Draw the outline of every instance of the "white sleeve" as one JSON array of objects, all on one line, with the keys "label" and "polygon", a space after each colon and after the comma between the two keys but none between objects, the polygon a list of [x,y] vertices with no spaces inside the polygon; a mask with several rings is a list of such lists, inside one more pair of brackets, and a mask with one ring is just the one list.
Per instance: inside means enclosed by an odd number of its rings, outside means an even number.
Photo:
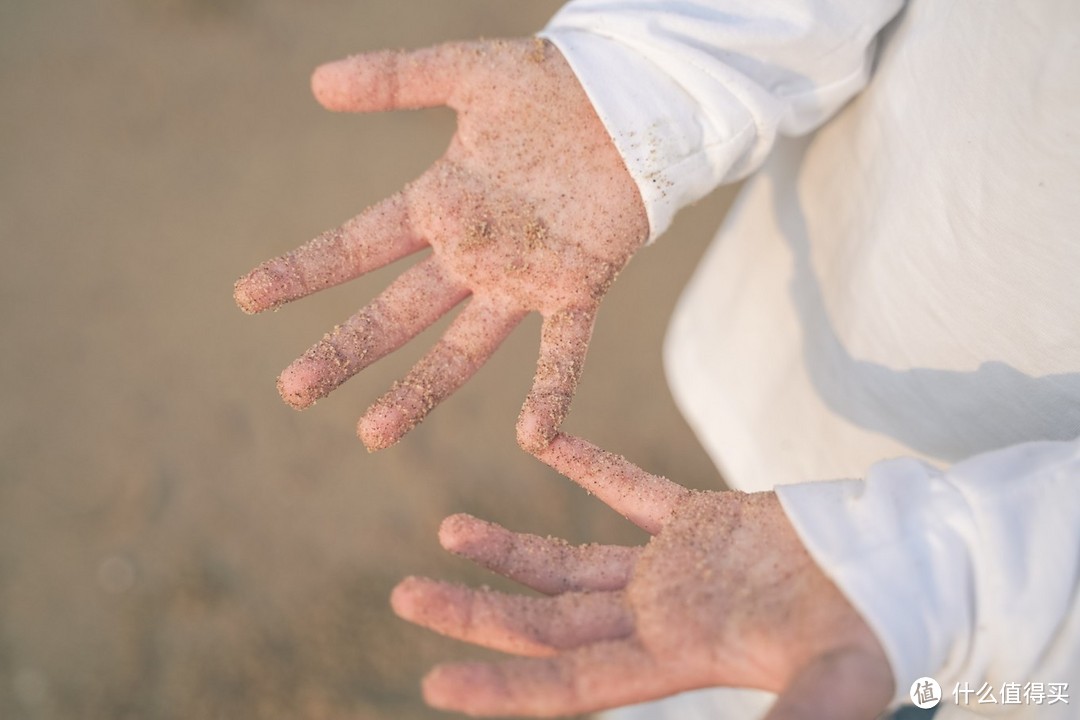
[{"label": "white sleeve", "polygon": [[[1052,684],[1080,682],[1080,445],[1080,441],[1027,443],[973,457],[943,472],[911,459],[888,460],[872,466],[865,480],[799,484],[776,488],[784,509],[812,556],[873,628],[889,657],[897,685],[897,700],[907,700],[911,684],[922,675],[936,678],[949,702],[958,685],[973,692],[988,684],[998,703],[977,703],[974,695],[959,698],[971,710],[1008,711],[1000,701],[1007,684],[1035,683],[1044,691]],[[1058,701],[1052,708],[1046,701],[1026,709],[1037,717],[1075,717],[1075,708]]]},{"label": "white sleeve", "polygon": [[653,0],[573,0],[558,13],[540,35],[552,41],[564,54],[594,105],[637,184],[645,204],[654,239],[667,228],[678,209],[704,196],[721,183],[737,180],[759,167],[778,134],[804,134],[818,126],[865,85],[872,65],[875,35],[899,10],[904,0],[684,0],[676,3]]}]

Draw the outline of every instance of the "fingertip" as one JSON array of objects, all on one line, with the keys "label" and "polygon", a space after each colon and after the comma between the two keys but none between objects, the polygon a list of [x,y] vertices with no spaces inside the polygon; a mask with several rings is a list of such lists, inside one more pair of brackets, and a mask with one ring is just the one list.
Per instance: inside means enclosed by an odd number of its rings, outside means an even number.
[{"label": "fingertip", "polygon": [[388,448],[397,443],[404,435],[402,428],[405,421],[405,414],[399,408],[383,405],[377,403],[370,408],[358,422],[357,429],[357,434],[369,452],[373,452]]},{"label": "fingertip", "polygon": [[344,111],[348,109],[349,95],[347,91],[352,73],[348,70],[350,65],[349,59],[322,64],[313,71],[310,82],[312,92],[317,102],[325,108],[332,111]]},{"label": "fingertip", "polygon": [[393,588],[390,598],[390,604],[393,611],[398,617],[407,620],[415,617],[418,593],[423,582],[419,577],[409,576],[404,579]]},{"label": "fingertip", "polygon": [[488,561],[505,553],[513,535],[502,526],[465,514],[459,514],[445,519],[439,529],[439,541],[443,548],[449,552],[482,565],[488,565]]},{"label": "fingertip", "polygon": [[557,434],[557,424],[554,418],[548,418],[527,403],[520,413],[516,427],[516,437],[518,445],[529,454],[537,456],[548,448]]},{"label": "fingertip", "polygon": [[392,590],[390,599],[391,607],[398,616],[408,621],[424,625],[438,632],[448,622],[460,621],[459,613],[454,603],[460,600],[468,592],[461,587],[423,577],[409,576],[403,580]]},{"label": "fingertip", "polygon": [[428,672],[421,681],[421,690],[425,703],[434,708],[444,710],[454,709],[447,690],[454,687],[453,680],[454,673],[446,665],[438,665]]},{"label": "fingertip", "polygon": [[254,300],[246,286],[246,277],[241,277],[234,283],[233,294],[233,298],[238,307],[246,314],[256,314],[260,309]]},{"label": "fingertip", "polygon": [[422,679],[421,689],[425,702],[436,709],[468,711],[469,701],[478,702],[488,695],[497,681],[496,674],[490,666],[479,663],[442,664],[435,667]]},{"label": "fingertip", "polygon": [[262,268],[258,268],[241,277],[234,282],[233,295],[234,300],[240,309],[247,314],[255,314],[267,309],[273,304],[269,300],[274,279]]},{"label": "fingertip", "polygon": [[234,282],[234,299],[243,310],[250,314],[276,308],[303,294],[297,292],[296,269],[286,257],[279,257],[264,262]]},{"label": "fingertip", "polygon": [[318,389],[318,376],[303,358],[295,361],[282,371],[277,380],[277,389],[284,402],[296,410],[303,410],[313,405],[321,397],[325,396],[325,392],[320,393]]},{"label": "fingertip", "polygon": [[470,545],[469,541],[482,522],[473,516],[463,513],[459,513],[445,518],[440,524],[438,535],[440,545],[446,550],[455,554],[459,554]]},{"label": "fingertip", "polygon": [[441,634],[462,639],[462,633],[468,631],[472,614],[472,591],[465,587],[421,577],[411,576],[400,582],[391,593],[390,602],[393,612],[402,619]]}]

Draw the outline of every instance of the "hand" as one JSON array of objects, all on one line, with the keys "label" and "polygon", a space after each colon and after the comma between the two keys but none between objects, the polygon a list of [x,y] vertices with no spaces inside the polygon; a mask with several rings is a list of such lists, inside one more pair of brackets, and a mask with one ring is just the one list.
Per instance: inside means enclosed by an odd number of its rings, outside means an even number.
[{"label": "hand", "polygon": [[439,532],[443,547],[552,597],[542,598],[474,590],[425,579],[409,578],[395,588],[391,605],[401,617],[452,637],[502,651],[534,657],[494,663],[468,663],[436,667],[423,681],[426,700],[436,707],[479,715],[550,716],[586,712],[650,700],[687,690],[718,685],[757,688],[781,693],[767,718],[851,720],[875,718],[890,702],[894,685],[888,661],[869,627],[813,562],[789,524],[774,493],[692,492],[573,437],[559,435],[540,457],[655,536],[643,548],[591,545],[575,547],[557,540],[516,533],[463,514],[446,518]]},{"label": "hand", "polygon": [[246,312],[260,312],[351,279],[430,245],[433,253],[410,268],[373,301],[327,335],[281,373],[277,384],[284,400],[297,409],[307,407],[371,363],[392,352],[471,294],[471,300],[431,351],[361,418],[357,432],[370,450],[394,444],[440,402],[469,379],[528,311],[539,311],[544,317],[537,374],[518,421],[518,443],[535,453],[547,446],[566,414],[582,368],[598,304],[619,271],[648,236],[648,224],[639,192],[593,108],[561,54],[545,40],[529,40],[444,45],[415,52],[383,52],[358,56],[317,68],[311,81],[316,99],[329,110],[368,112],[445,104],[458,111],[458,129],[445,155],[404,190],[292,252],[264,263],[236,282],[235,300]]}]

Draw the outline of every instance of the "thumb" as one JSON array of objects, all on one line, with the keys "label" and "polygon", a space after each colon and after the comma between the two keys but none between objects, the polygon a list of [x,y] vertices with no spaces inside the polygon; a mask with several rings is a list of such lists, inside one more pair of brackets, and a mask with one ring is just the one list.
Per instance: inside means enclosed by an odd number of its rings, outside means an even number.
[{"label": "thumb", "polygon": [[414,51],[385,51],[368,53],[325,64],[316,69],[311,80],[313,93],[320,104],[331,111],[368,112],[429,107],[448,103],[459,78],[475,60],[477,44],[449,43]]},{"label": "thumb", "polygon": [[797,674],[780,696],[764,720],[872,720],[878,717],[887,707],[894,694],[895,685],[889,665],[883,656],[872,654],[860,648],[847,648],[819,656]]}]

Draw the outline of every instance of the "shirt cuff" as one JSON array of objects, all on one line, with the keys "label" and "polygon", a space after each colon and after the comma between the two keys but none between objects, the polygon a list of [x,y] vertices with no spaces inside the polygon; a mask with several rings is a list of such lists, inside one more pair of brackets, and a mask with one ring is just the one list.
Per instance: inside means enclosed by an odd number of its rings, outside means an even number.
[{"label": "shirt cuff", "polygon": [[[758,130],[746,108],[713,80],[687,66],[678,84],[643,53],[610,38],[579,29],[551,26],[539,35],[553,43],[561,51],[578,78],[640,191],[650,225],[650,242],[667,230],[677,210],[699,199],[724,182],[755,142]],[[724,107],[704,111],[684,83],[712,85],[713,105]]]},{"label": "shirt cuff", "polygon": [[890,662],[896,684],[896,702],[905,702],[914,680],[932,675],[945,690],[966,683],[1002,688],[1005,683],[1074,680],[1078,669],[1077,640],[1080,630],[1080,441],[1022,443],[969,458],[944,472],[914,459],[887,460],[870,467],[865,480],[795,484],[775,488],[783,509],[812,557],[875,632]]}]

